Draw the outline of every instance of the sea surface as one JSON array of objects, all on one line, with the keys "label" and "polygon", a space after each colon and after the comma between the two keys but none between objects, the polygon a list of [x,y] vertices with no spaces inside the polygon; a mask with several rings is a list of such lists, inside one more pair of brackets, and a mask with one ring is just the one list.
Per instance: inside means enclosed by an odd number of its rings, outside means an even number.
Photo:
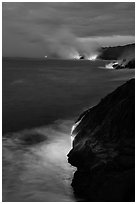
[{"label": "sea surface", "polygon": [[111,62],[98,60],[94,61],[80,60],[52,60],[4,58],[2,66],[3,79],[2,86],[3,91],[2,95],[3,105],[3,166],[3,201],[10,202],[54,202],[79,201],[73,195],[71,186],[71,182],[75,168],[71,166],[67,163],[67,154],[71,148],[70,134],[72,125],[77,118],[84,110],[97,104],[102,98],[129,79],[133,78],[135,74],[133,70],[120,70],[108,69],[106,65]]}]

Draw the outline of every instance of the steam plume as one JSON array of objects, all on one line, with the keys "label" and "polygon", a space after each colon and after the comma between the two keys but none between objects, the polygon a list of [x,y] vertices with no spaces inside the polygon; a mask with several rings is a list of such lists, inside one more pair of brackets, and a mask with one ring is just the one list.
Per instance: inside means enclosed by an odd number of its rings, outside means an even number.
[{"label": "steam plume", "polygon": [[47,42],[48,41],[49,55],[50,57],[55,56],[59,58],[71,59],[78,58],[82,55],[83,57],[84,55],[85,59],[89,59],[92,55],[98,55],[98,51],[99,47],[98,43],[90,39],[91,40],[84,38],[79,38],[75,36],[71,31],[66,28],[62,28],[53,34],[48,37],[48,40],[47,39],[47,36],[45,40],[47,46]]}]

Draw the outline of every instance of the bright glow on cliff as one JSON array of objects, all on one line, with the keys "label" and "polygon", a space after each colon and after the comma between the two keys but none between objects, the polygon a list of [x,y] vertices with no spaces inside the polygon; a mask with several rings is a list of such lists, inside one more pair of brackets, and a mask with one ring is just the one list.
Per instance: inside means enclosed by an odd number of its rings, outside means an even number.
[{"label": "bright glow on cliff", "polygon": [[73,125],[71,131],[71,145],[73,148],[73,142],[76,135],[75,133],[74,135],[74,131],[76,128],[80,123],[84,117],[84,115],[80,120]]},{"label": "bright glow on cliff", "polygon": [[75,135],[73,133],[74,129],[75,131],[76,125],[75,123],[72,127],[71,132],[71,147],[73,147],[73,143]]},{"label": "bright glow on cliff", "polygon": [[74,137],[72,136],[71,136],[71,149],[73,146]]}]

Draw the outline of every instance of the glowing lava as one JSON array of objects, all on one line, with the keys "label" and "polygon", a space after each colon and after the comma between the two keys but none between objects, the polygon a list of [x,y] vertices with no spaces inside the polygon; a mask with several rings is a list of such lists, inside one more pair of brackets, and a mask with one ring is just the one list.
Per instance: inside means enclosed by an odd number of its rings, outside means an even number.
[{"label": "glowing lava", "polygon": [[75,59],[80,59],[80,56],[79,55],[75,55],[74,58]]},{"label": "glowing lava", "polygon": [[93,55],[89,57],[88,60],[96,61],[94,60],[96,60],[98,55]]}]

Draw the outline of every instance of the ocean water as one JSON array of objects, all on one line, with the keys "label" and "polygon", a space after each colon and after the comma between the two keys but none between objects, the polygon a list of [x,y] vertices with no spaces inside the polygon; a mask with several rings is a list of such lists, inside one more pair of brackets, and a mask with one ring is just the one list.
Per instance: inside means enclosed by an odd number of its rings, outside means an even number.
[{"label": "ocean water", "polygon": [[97,61],[75,60],[55,60],[11,59],[3,59],[3,117],[3,201],[12,202],[22,202],[77,201],[74,197],[71,187],[71,180],[75,169],[67,163],[67,154],[71,148],[70,134],[72,125],[82,111],[98,103],[104,96],[129,79],[134,77],[134,70],[119,70],[107,69],[105,65],[110,62],[98,60]]}]

